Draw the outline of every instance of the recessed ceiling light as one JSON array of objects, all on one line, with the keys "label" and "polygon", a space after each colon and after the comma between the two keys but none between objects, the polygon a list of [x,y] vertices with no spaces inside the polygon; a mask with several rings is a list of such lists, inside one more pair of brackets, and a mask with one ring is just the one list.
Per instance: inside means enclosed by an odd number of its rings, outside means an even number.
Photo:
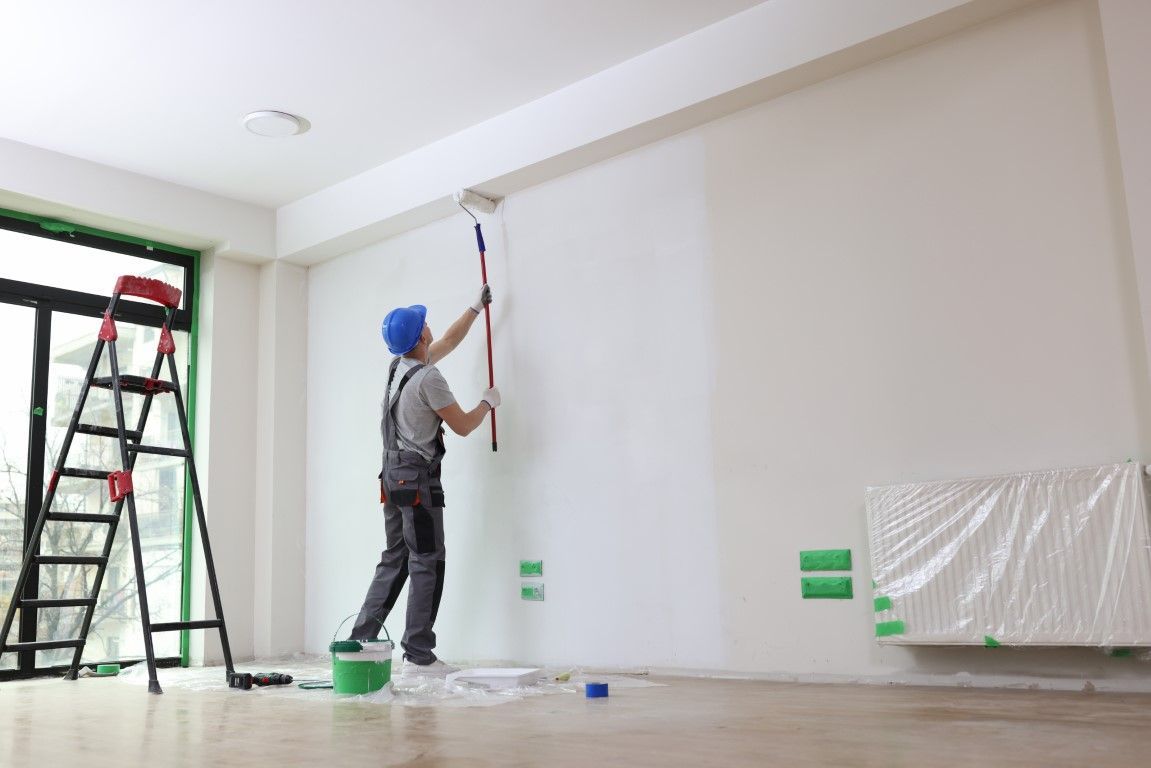
[{"label": "recessed ceiling light", "polygon": [[304,133],[310,129],[310,123],[304,118],[284,112],[271,110],[252,111],[242,119],[242,123],[247,130],[258,135],[268,137],[285,137]]}]

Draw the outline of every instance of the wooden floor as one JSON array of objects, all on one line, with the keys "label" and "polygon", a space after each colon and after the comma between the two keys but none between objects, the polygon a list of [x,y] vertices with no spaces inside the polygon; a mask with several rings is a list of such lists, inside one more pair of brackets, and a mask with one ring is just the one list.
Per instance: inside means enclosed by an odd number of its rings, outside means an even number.
[{"label": "wooden floor", "polygon": [[1151,695],[933,688],[808,685],[657,677],[666,687],[614,689],[609,699],[587,700],[580,694],[549,695],[483,708],[404,707],[354,702],[305,702],[240,691],[196,691],[169,687],[163,696],[150,696],[141,688],[110,679],[24,681],[0,684],[0,766],[205,766],[382,765],[475,767],[488,766],[885,766],[1151,766]]}]

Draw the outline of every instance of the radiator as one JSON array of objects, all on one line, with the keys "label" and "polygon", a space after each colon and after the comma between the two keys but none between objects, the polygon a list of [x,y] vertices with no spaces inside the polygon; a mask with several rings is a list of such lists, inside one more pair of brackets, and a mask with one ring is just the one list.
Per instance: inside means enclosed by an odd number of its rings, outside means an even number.
[{"label": "radiator", "polygon": [[868,488],[866,502],[875,594],[877,640],[893,644],[1086,646],[1151,646],[1151,553],[1146,476],[1142,464],[1127,464]]}]

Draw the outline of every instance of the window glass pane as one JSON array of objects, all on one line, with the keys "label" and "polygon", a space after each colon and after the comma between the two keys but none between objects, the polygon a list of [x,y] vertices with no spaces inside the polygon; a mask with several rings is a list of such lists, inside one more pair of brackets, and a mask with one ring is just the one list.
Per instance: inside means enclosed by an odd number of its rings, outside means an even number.
[{"label": "window glass pane", "polygon": [[56,240],[0,229],[0,276],[14,280],[101,295],[110,295],[117,278],[122,275],[136,275],[156,278],[182,289],[184,285],[184,267]]},{"label": "window glass pane", "polygon": [[[151,618],[156,622],[180,620],[184,463],[181,458],[141,454],[132,473]],[[144,651],[127,510],[124,506],[83,659],[87,662],[144,657]],[[50,473],[60,449],[96,342],[101,320],[54,313],[48,401],[46,472]],[[151,376],[160,329],[117,321],[117,351],[121,374]],[[101,554],[108,528],[105,524],[58,522],[47,523],[41,549],[46,554]],[[105,481],[61,477],[53,507],[55,511],[113,514]],[[61,565],[41,567],[40,596],[80,597],[90,592],[97,568],[93,566]],[[76,434],[69,452],[66,466],[113,471],[121,467],[117,440],[92,435]],[[178,418],[172,395],[156,395],[149,412],[143,442],[149,445],[183,447]],[[63,639],[76,636],[83,613],[73,609],[47,609],[40,611],[38,639]],[[82,413],[81,423],[115,427],[116,421],[112,391],[92,388]],[[125,427],[135,430],[142,410],[143,396],[124,393]],[[154,634],[156,656],[179,656],[179,633]],[[177,368],[182,387],[186,385],[188,334],[176,332]],[[70,649],[37,652],[37,666],[70,663]],[[103,352],[97,375],[109,375],[108,351]],[[171,379],[166,361],[157,378]]]},{"label": "window glass pane", "polygon": [[[20,306],[0,303],[0,360],[5,361],[3,374],[0,378],[0,623],[6,614],[22,561],[26,486],[27,444],[31,398],[31,369],[33,357],[34,311]],[[9,653],[0,658],[0,669],[14,669],[17,663],[17,654]],[[8,641],[15,642],[19,636],[19,613],[11,630]]]}]

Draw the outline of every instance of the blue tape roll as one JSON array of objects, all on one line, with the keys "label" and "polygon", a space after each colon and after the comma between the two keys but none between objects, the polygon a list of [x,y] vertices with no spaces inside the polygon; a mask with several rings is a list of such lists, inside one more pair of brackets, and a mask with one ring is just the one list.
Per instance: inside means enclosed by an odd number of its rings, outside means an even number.
[{"label": "blue tape roll", "polygon": [[586,698],[604,698],[608,697],[608,683],[587,683],[585,686],[585,694]]}]

